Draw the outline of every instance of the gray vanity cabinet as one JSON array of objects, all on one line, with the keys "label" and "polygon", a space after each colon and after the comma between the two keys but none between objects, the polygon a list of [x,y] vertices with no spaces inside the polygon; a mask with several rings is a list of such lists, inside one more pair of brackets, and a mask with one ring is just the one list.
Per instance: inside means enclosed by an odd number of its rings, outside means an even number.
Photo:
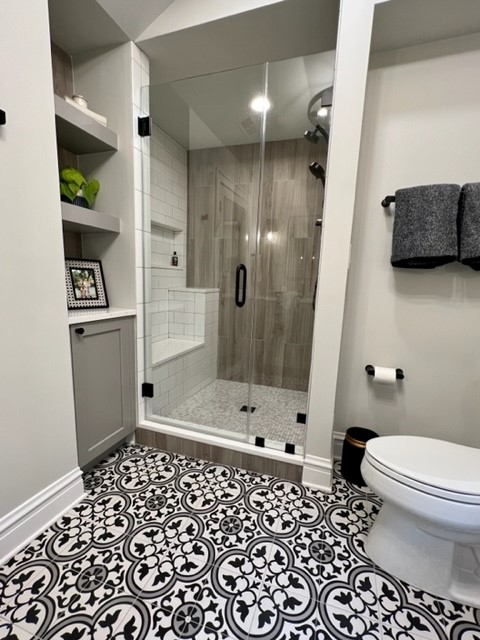
[{"label": "gray vanity cabinet", "polygon": [[79,466],[83,467],[129,435],[135,429],[135,398],[134,321],[132,317],[84,323],[71,327],[71,341]]}]

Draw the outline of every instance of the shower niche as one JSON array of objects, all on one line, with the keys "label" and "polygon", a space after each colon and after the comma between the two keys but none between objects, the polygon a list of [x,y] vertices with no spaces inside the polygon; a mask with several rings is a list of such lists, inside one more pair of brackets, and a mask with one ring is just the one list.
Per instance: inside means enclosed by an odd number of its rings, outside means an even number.
[{"label": "shower niche", "polygon": [[[312,128],[311,101],[333,83],[334,51],[311,56],[255,66],[148,87],[152,132],[150,140],[150,188],[146,256],[151,268],[146,270],[145,358],[148,365],[147,380],[154,383],[154,397],[146,403],[146,418],[182,430],[201,432],[293,453],[302,453],[313,333],[315,287],[320,252],[321,228],[316,222],[322,215],[324,181],[309,168],[316,162],[325,168],[328,136],[303,135]],[[171,264],[174,250],[178,258],[178,267]],[[323,112],[321,126],[327,126]]]}]

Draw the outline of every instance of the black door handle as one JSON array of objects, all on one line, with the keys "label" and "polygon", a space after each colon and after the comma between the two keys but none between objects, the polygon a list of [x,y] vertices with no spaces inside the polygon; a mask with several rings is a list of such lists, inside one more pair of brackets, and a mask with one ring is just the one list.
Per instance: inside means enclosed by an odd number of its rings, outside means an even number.
[{"label": "black door handle", "polygon": [[[244,307],[246,300],[247,276],[247,270],[245,264],[239,264],[236,270],[235,293],[235,303],[237,307]],[[243,275],[243,281],[242,286],[240,292],[240,278],[242,273]]]},{"label": "black door handle", "polygon": [[77,334],[82,335],[85,333],[85,329],[83,328],[76,328],[75,331]]},{"label": "black door handle", "polygon": [[313,311],[315,311],[316,305],[316,297],[317,293],[318,277],[315,283],[314,290],[314,292],[312,302]]}]

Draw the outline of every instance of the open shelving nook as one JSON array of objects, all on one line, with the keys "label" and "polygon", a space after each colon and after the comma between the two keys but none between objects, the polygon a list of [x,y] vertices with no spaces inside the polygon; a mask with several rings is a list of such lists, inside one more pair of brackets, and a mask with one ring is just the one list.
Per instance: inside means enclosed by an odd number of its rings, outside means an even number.
[{"label": "open shelving nook", "polygon": [[[92,210],[62,201],[61,208],[65,255],[73,258],[96,259],[101,261],[109,300],[112,307],[134,309],[136,305],[135,276],[135,220],[134,183],[133,96],[130,80],[133,67],[133,51],[130,43],[120,44],[101,51],[65,51],[52,42],[52,60],[54,87],[54,102],[59,170],[67,166],[76,167],[87,178],[96,177],[101,186]],[[103,125],[83,110],[67,102],[63,97],[82,94],[88,100],[88,108],[107,117],[108,126]]]},{"label": "open shelving nook", "polygon": [[[102,154],[106,152],[115,152],[118,148],[117,133],[96,121],[89,115],[67,102],[58,95],[54,95],[55,116],[58,147],[77,157],[73,163],[77,167],[82,164],[78,156],[89,154]],[[115,216],[97,210],[93,210],[62,202],[62,221],[64,231],[80,234],[91,233],[120,233],[120,220]]]}]

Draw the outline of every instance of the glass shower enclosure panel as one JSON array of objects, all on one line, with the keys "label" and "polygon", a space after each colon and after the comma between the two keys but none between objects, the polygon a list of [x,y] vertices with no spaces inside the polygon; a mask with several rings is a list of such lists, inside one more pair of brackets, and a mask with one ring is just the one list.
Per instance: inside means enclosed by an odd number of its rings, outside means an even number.
[{"label": "glass shower enclosure panel", "polygon": [[255,276],[261,164],[263,159],[262,129],[265,113],[251,108],[252,99],[265,95],[265,66],[261,65],[149,87],[149,99],[153,128],[150,144],[150,283],[146,285],[147,310],[145,324],[146,361],[152,363],[148,375],[154,383],[154,396],[146,405],[147,418],[173,425],[247,441],[251,415],[250,402],[251,340],[254,314],[253,285]]},{"label": "glass shower enclosure panel", "polygon": [[317,124],[317,113],[309,114],[308,107],[312,97],[331,84],[333,77],[321,71],[330,64],[333,72],[333,56],[329,53],[269,63],[267,71],[268,96],[271,106],[266,121],[265,146],[260,207],[255,294],[256,312],[254,316],[251,401],[253,406],[268,408],[268,420],[251,420],[250,438],[264,440],[266,446],[298,453],[304,444],[308,389],[312,349],[316,285],[320,252],[324,181],[313,175],[311,165],[326,168],[327,140],[320,135],[312,142],[307,132]]},{"label": "glass shower enclosure panel", "polygon": [[314,318],[315,292],[320,251],[322,215],[334,57],[334,51],[173,82],[149,88],[149,110],[154,125],[150,141],[149,204],[149,247],[145,254],[150,261],[145,328],[146,361],[151,364],[147,377],[154,385],[154,398],[146,404],[147,419],[293,453],[301,453],[304,441]]}]

